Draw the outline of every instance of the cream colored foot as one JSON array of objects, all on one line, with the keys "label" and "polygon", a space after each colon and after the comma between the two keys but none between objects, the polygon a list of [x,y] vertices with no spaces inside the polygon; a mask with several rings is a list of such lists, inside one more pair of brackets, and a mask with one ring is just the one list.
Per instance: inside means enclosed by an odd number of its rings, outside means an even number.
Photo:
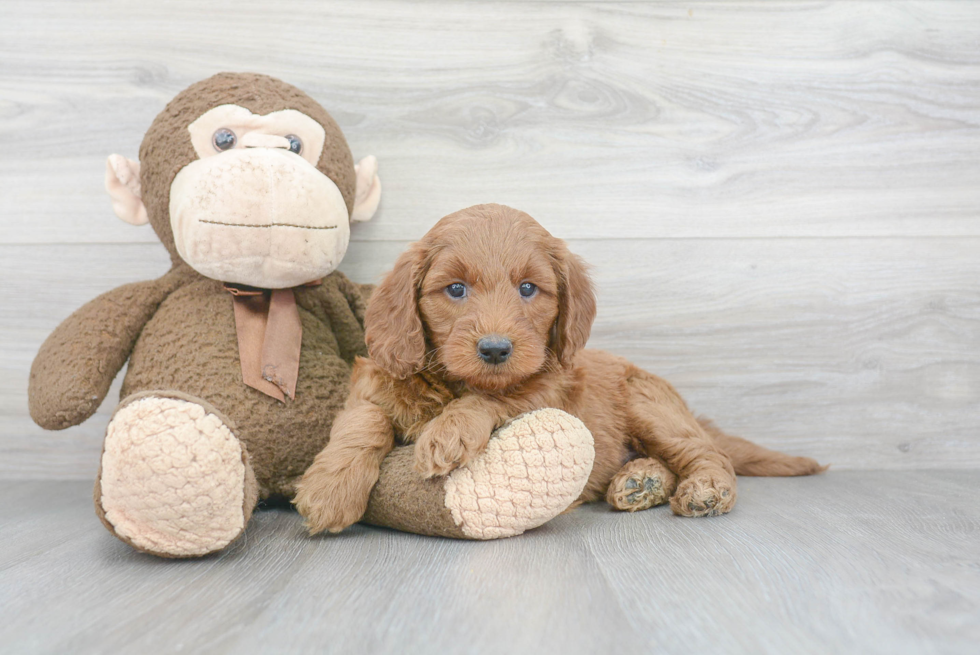
[{"label": "cream colored foot", "polygon": [[582,493],[591,472],[595,455],[592,435],[580,420],[560,410],[548,408],[524,414],[497,430],[484,452],[467,465],[451,472],[445,482],[445,503],[455,523],[465,536],[474,539],[492,539],[517,535],[543,524],[569,507]]},{"label": "cream colored foot", "polygon": [[139,550],[166,557],[195,557],[222,549],[242,533],[255,501],[255,482],[242,445],[225,422],[214,412],[195,402],[181,398],[142,395],[121,405],[108,425],[95,501],[104,523],[118,537]]}]

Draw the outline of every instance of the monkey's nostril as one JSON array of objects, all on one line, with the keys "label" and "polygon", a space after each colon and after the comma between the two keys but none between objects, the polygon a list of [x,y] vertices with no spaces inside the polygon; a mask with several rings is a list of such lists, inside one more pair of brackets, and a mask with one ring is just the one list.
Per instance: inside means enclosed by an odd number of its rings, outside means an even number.
[{"label": "monkey's nostril", "polygon": [[496,365],[505,362],[511,354],[513,349],[511,341],[505,337],[498,335],[488,335],[479,340],[477,346],[479,357],[488,364]]}]

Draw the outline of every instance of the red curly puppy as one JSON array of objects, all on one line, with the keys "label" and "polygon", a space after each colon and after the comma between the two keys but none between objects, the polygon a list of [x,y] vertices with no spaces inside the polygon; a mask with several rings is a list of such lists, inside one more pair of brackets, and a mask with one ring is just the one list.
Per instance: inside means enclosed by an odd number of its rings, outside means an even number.
[{"label": "red curly puppy", "polygon": [[527,214],[501,205],[479,205],[446,216],[398,259],[393,270],[372,294],[366,316],[366,339],[371,359],[356,360],[346,409],[336,418],[328,444],[302,478],[295,501],[312,533],[341,530],[362,518],[382,461],[397,443],[416,443],[416,469],[425,477],[444,475],[482,452],[493,430],[517,415],[544,407],[560,408],[580,418],[591,431],[595,442],[595,465],[579,503],[605,499],[617,509],[640,510],[669,500],[674,513],[690,517],[730,512],[736,500],[736,474],[780,476],[813,474],[824,469],[812,459],[780,454],[723,433],[708,422],[696,419],[670,384],[614,355],[584,349],[596,311],[594,292],[583,262]]}]

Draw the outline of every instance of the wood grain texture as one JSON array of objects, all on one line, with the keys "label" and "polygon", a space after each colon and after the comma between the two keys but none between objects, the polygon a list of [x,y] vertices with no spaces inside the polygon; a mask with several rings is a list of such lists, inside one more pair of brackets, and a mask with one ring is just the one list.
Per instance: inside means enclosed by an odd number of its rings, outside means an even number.
[{"label": "wood grain texture", "polygon": [[595,265],[601,308],[591,345],[616,352],[673,381],[696,408],[735,432],[770,446],[812,455],[841,468],[972,468],[980,466],[980,280],[980,3],[948,1],[728,2],[351,2],[224,0],[209,3],[37,2],[5,5],[0,22],[0,460],[0,477],[90,479],[119,384],[94,419],[65,433],[43,433],[27,417],[26,390],[30,361],[44,337],[71,311],[103,290],[162,273],[167,260],[150,229],[127,226],[113,217],[102,187],[105,156],[115,151],[134,157],[145,129],[173,94],[218,70],[255,70],[279,76],[308,91],[336,115],[356,155],[377,154],[385,190],[380,212],[371,223],[354,228],[352,246],[341,268],[358,281],[376,280],[402,249],[445,213],[479,202],[497,201],[525,209]]},{"label": "wood grain texture", "polygon": [[187,85],[220,70],[258,70],[275,74],[307,90],[337,116],[357,156],[377,154],[386,186],[382,214],[360,231],[359,239],[415,239],[433,219],[476,202],[497,201],[555,217],[567,237],[979,235],[980,165],[975,155],[980,148],[980,4],[954,1],[632,3],[438,2],[225,2],[31,2],[6,6],[0,32],[0,118],[0,173],[6,182],[0,212],[28,220],[0,222],[0,243],[151,241],[153,233],[117,223],[100,191],[105,157],[115,151],[134,157],[145,129],[167,101]]},{"label": "wood grain texture", "polygon": [[626,515],[599,505],[583,507],[521,537],[486,543],[432,539],[357,525],[344,535],[312,539],[304,535],[298,515],[282,508],[257,512],[245,536],[226,553],[196,561],[166,561],[137,553],[111,537],[94,516],[87,482],[27,482],[12,486],[0,511],[0,615],[0,646],[5,652],[370,653],[595,653],[599,652],[718,653],[973,653],[980,635],[979,511],[962,500],[972,497],[980,481],[977,471],[832,472],[803,479],[740,479],[740,501],[733,514],[710,519],[681,519],[662,508]]},{"label": "wood grain texture", "polygon": [[[815,457],[838,468],[980,468],[980,297],[975,288],[980,275],[977,239],[876,239],[851,239],[570,241],[571,248],[592,263],[600,301],[590,346],[615,352],[672,381],[696,411],[712,416],[725,428],[769,446]],[[89,477],[95,473],[104,428],[119,396],[115,387],[95,418],[63,433],[45,433],[26,417],[26,390],[30,362],[45,336],[83,299],[129,281],[123,274],[134,269],[140,278],[156,277],[168,267],[162,246],[116,244],[97,246],[0,246],[0,272],[28,266],[45,252],[53,254],[49,278],[40,279],[42,294],[0,288],[0,304],[10,309],[0,319],[0,337],[10,352],[0,384],[0,477]],[[406,245],[398,242],[355,242],[342,267],[354,278],[373,282]],[[90,265],[93,258],[106,264],[103,278],[74,277],[72,272]]]}]

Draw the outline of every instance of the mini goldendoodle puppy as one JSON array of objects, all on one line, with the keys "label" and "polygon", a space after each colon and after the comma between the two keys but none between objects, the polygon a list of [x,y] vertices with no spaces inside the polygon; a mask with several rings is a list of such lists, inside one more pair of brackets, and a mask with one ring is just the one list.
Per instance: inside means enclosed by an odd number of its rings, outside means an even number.
[{"label": "mini goldendoodle puppy", "polygon": [[493,430],[521,413],[545,407],[559,408],[579,417],[593,433],[596,463],[578,503],[604,499],[619,510],[636,511],[669,501],[674,512],[687,517],[729,513],[736,500],[736,474],[764,476],[809,475],[825,469],[812,459],[781,454],[721,432],[708,421],[697,419],[669,383],[614,355],[584,349],[596,311],[593,287],[582,260],[525,213],[500,205],[479,205],[446,216],[401,256],[369,301],[365,329],[370,358],[356,360],[347,407],[334,422],[329,443],[305,473],[294,501],[312,533],[341,530],[362,518],[382,460],[397,443],[416,443],[416,469],[425,477],[444,475],[482,452]]}]

